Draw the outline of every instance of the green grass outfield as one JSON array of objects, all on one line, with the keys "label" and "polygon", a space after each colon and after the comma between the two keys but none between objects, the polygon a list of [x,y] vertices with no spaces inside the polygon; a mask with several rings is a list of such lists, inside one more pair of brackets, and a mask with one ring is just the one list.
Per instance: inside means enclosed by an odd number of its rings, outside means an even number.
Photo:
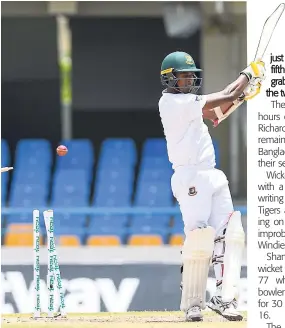
[{"label": "green grass outfield", "polygon": [[10,328],[22,327],[25,328],[47,328],[51,327],[58,328],[64,327],[65,328],[87,328],[91,327],[96,328],[133,328],[137,327],[154,328],[192,327],[199,328],[246,328],[246,313],[244,313],[244,320],[241,322],[230,322],[217,315],[212,312],[204,312],[204,322],[189,323],[184,321],[184,314],[181,312],[153,312],[147,311],[143,312],[107,313],[109,312],[92,313],[84,314],[76,313],[68,314],[66,318],[61,318],[49,319],[44,317],[35,321],[30,314],[21,315],[19,314],[3,315],[1,327]]}]

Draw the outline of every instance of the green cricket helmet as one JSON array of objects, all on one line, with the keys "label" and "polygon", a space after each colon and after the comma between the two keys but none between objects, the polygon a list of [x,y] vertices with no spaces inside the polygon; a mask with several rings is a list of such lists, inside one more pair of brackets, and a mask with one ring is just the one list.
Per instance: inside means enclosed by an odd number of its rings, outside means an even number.
[{"label": "green cricket helmet", "polygon": [[[161,79],[162,85],[168,88],[173,88],[179,92],[186,93],[196,93],[201,86],[202,82],[202,78],[198,78],[195,73],[203,71],[196,67],[195,63],[192,57],[188,53],[182,52],[177,51],[169,54],[164,59],[161,65]],[[186,72],[192,73],[190,77],[186,77],[180,78],[178,73],[182,73]],[[177,82],[182,79],[184,86],[182,87],[178,87]]]}]

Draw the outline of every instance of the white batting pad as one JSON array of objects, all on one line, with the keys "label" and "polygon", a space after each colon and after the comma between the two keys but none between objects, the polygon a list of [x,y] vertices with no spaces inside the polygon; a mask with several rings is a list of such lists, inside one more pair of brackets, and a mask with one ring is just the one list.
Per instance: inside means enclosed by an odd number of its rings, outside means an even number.
[{"label": "white batting pad", "polygon": [[209,270],[209,267],[213,251],[214,245],[215,230],[211,227],[196,229],[187,233],[183,247],[182,253],[183,265],[183,269],[182,280],[183,286],[180,309],[185,312],[193,306],[197,305],[204,309],[205,305],[206,287]]},{"label": "white batting pad", "polygon": [[238,294],[238,285],[240,280],[240,276],[242,261],[244,247],[245,241],[245,235],[241,220],[241,213],[237,211],[232,214],[232,215],[228,223],[225,236],[225,243],[224,266],[224,271],[222,289],[222,300],[225,302],[229,302],[236,298]]}]

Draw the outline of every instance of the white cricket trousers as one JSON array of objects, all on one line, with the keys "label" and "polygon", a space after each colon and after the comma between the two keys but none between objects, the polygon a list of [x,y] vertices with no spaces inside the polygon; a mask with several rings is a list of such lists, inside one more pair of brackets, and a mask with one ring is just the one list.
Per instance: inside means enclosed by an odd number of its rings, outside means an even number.
[{"label": "white cricket trousers", "polygon": [[218,232],[221,228],[225,226],[234,210],[227,178],[222,171],[214,168],[210,169],[194,169],[187,167],[181,167],[176,169],[171,179],[171,185],[173,194],[179,204],[184,224],[184,229],[185,233],[200,227],[211,226]]}]

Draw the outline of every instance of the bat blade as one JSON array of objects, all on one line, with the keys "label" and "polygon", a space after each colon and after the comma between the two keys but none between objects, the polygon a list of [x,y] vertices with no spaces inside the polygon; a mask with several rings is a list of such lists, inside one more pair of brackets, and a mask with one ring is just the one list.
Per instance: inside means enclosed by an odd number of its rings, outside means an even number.
[{"label": "bat blade", "polygon": [[264,24],[259,41],[255,56],[254,61],[258,61],[262,60],[272,36],[276,26],[279,21],[279,20],[283,13],[285,8],[285,3],[281,3],[275,10],[267,19]]}]

